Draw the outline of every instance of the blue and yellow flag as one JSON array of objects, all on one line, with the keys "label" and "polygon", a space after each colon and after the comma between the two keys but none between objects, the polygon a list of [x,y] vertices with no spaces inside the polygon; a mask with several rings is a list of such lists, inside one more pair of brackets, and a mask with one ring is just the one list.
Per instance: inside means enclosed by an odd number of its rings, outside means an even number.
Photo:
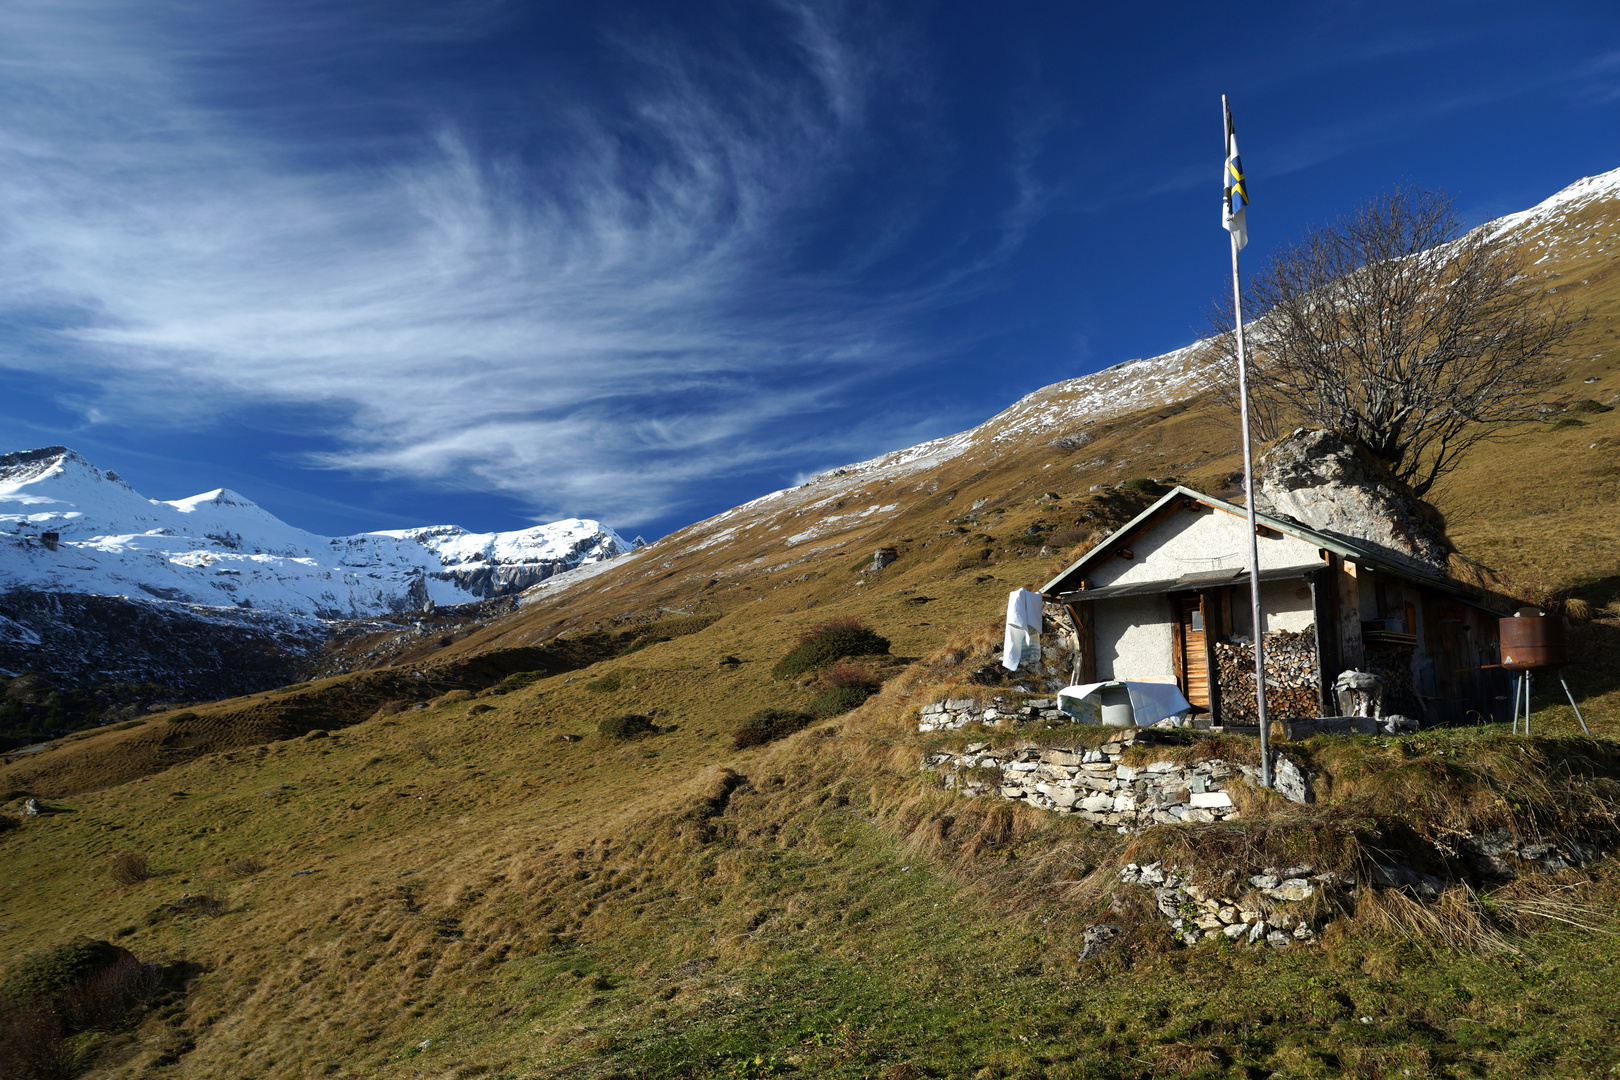
[{"label": "blue and yellow flag", "polygon": [[1231,113],[1223,94],[1223,109],[1225,116],[1225,164],[1223,172],[1224,195],[1223,200],[1223,227],[1232,233],[1236,249],[1241,250],[1247,244],[1246,211],[1249,202],[1246,179],[1240,157]]}]

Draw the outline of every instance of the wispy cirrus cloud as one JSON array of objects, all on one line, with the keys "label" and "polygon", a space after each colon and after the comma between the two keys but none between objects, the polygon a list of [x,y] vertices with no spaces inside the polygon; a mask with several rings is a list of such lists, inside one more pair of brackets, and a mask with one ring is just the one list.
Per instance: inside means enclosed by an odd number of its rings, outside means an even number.
[{"label": "wispy cirrus cloud", "polygon": [[[135,10],[53,2],[11,5],[0,18],[0,99],[9,118],[0,132],[0,315],[9,324],[0,365],[93,380],[101,389],[83,410],[128,421],[204,425],[257,402],[308,403],[345,419],[319,463],[513,494],[540,516],[583,511],[631,525],[679,507],[686,485],[719,472],[838,454],[840,436],[812,436],[795,424],[844,400],[874,354],[890,366],[908,362],[897,322],[958,283],[937,281],[884,290],[854,272],[871,254],[854,245],[836,262],[797,261],[824,185],[864,136],[865,110],[881,65],[820,10],[783,5],[768,68],[741,46],[692,53],[650,34],[606,33],[627,76],[616,109],[554,83],[538,99],[542,122],[525,140],[499,140],[450,116],[416,108],[415,123],[359,138],[351,155],[340,142],[292,143],[247,108],[221,105],[220,71],[235,43],[216,41],[181,7],[179,21],[158,26]],[[289,50],[330,48],[330,26],[275,23]],[[1038,196],[1027,177],[1006,223],[1010,235],[1026,228]],[[479,13],[497,24],[509,12],[492,6]]]}]

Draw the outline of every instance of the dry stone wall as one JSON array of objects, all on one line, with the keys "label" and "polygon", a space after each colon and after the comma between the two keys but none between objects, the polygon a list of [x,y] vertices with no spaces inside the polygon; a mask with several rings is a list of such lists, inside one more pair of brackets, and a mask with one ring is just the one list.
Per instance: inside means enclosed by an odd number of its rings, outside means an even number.
[{"label": "dry stone wall", "polygon": [[1254,780],[1256,769],[1216,759],[1185,765],[1166,760],[1137,765],[1122,762],[1126,749],[1149,740],[1141,729],[1120,729],[1120,736],[1097,747],[1050,747],[1023,739],[1001,747],[985,742],[971,743],[962,752],[942,751],[927,755],[921,768],[940,774],[945,787],[969,797],[996,797],[1019,801],[1060,814],[1073,814],[1091,822],[1130,830],[1154,823],[1213,822],[1239,816],[1227,786],[1238,775]]},{"label": "dry stone wall", "polygon": [[[1143,865],[1129,863],[1119,871],[1120,881],[1151,890],[1158,908],[1168,923],[1173,938],[1186,946],[1207,938],[1223,937],[1239,945],[1275,947],[1314,942],[1322,911],[1347,907],[1347,891],[1357,884],[1352,876],[1330,872],[1314,873],[1312,866],[1270,867],[1244,879],[1232,874],[1232,883],[1220,892],[1205,891],[1184,875],[1159,863]],[[1338,904],[1323,904],[1322,899],[1339,900]]]},{"label": "dry stone wall", "polygon": [[1055,698],[1042,698],[1017,701],[1004,695],[998,695],[985,704],[970,697],[952,698],[922,706],[918,730],[924,732],[959,729],[975,723],[979,723],[995,726],[1038,720],[1053,722],[1061,721],[1064,717]]}]

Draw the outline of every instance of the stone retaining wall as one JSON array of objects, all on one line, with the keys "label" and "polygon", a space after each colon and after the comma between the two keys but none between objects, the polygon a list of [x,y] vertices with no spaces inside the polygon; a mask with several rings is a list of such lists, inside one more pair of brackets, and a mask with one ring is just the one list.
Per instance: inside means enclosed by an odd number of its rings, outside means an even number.
[{"label": "stone retaining wall", "polygon": [[1140,866],[1132,862],[1119,871],[1120,880],[1152,890],[1159,911],[1168,922],[1174,939],[1187,946],[1207,937],[1222,936],[1236,943],[1257,946],[1282,947],[1297,942],[1314,942],[1324,905],[1309,902],[1320,894],[1341,894],[1356,885],[1354,877],[1328,872],[1317,874],[1310,865],[1264,869],[1261,873],[1233,882],[1229,896],[1209,893],[1184,876],[1157,863]]},{"label": "stone retaining wall", "polygon": [[1141,729],[1120,729],[1120,736],[1098,747],[1044,747],[1026,740],[999,748],[983,742],[968,745],[962,753],[943,751],[927,755],[921,768],[942,774],[944,786],[970,797],[991,796],[1020,801],[1060,814],[1074,814],[1094,823],[1131,829],[1153,823],[1214,822],[1239,815],[1226,786],[1234,776],[1255,777],[1255,768],[1215,759],[1185,765],[1163,760],[1135,766],[1122,763],[1123,751],[1143,740]]},{"label": "stone retaining wall", "polygon": [[1053,722],[1064,720],[1056,698],[1041,698],[1016,702],[1003,695],[997,695],[988,703],[981,703],[967,697],[943,700],[922,706],[918,728],[920,732],[959,729],[973,723],[980,723],[995,726],[1038,720]]}]

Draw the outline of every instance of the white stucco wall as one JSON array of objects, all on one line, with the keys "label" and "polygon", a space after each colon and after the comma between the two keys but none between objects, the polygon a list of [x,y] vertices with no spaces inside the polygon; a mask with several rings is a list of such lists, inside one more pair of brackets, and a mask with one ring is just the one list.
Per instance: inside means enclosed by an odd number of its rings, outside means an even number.
[{"label": "white stucco wall", "polygon": [[1174,678],[1170,605],[1163,595],[1096,601],[1094,634],[1098,680],[1118,679],[1150,681],[1164,681]]},{"label": "white stucco wall", "polygon": [[[1261,585],[1261,603],[1267,633],[1282,631],[1297,632],[1305,630],[1314,624],[1314,614],[1308,581],[1302,579],[1263,581]],[[1246,584],[1230,593],[1233,603],[1233,633],[1251,637],[1250,598]]]},{"label": "white stucco wall", "polygon": [[[1161,580],[1225,569],[1240,570],[1247,568],[1246,518],[1221,510],[1205,509],[1195,513],[1182,509],[1169,510],[1151,529],[1125,543],[1134,553],[1130,561],[1115,555],[1102,556],[1084,575],[1095,587]],[[1260,536],[1258,546],[1261,569],[1313,568],[1323,564],[1316,546],[1286,535],[1276,537]]]}]

